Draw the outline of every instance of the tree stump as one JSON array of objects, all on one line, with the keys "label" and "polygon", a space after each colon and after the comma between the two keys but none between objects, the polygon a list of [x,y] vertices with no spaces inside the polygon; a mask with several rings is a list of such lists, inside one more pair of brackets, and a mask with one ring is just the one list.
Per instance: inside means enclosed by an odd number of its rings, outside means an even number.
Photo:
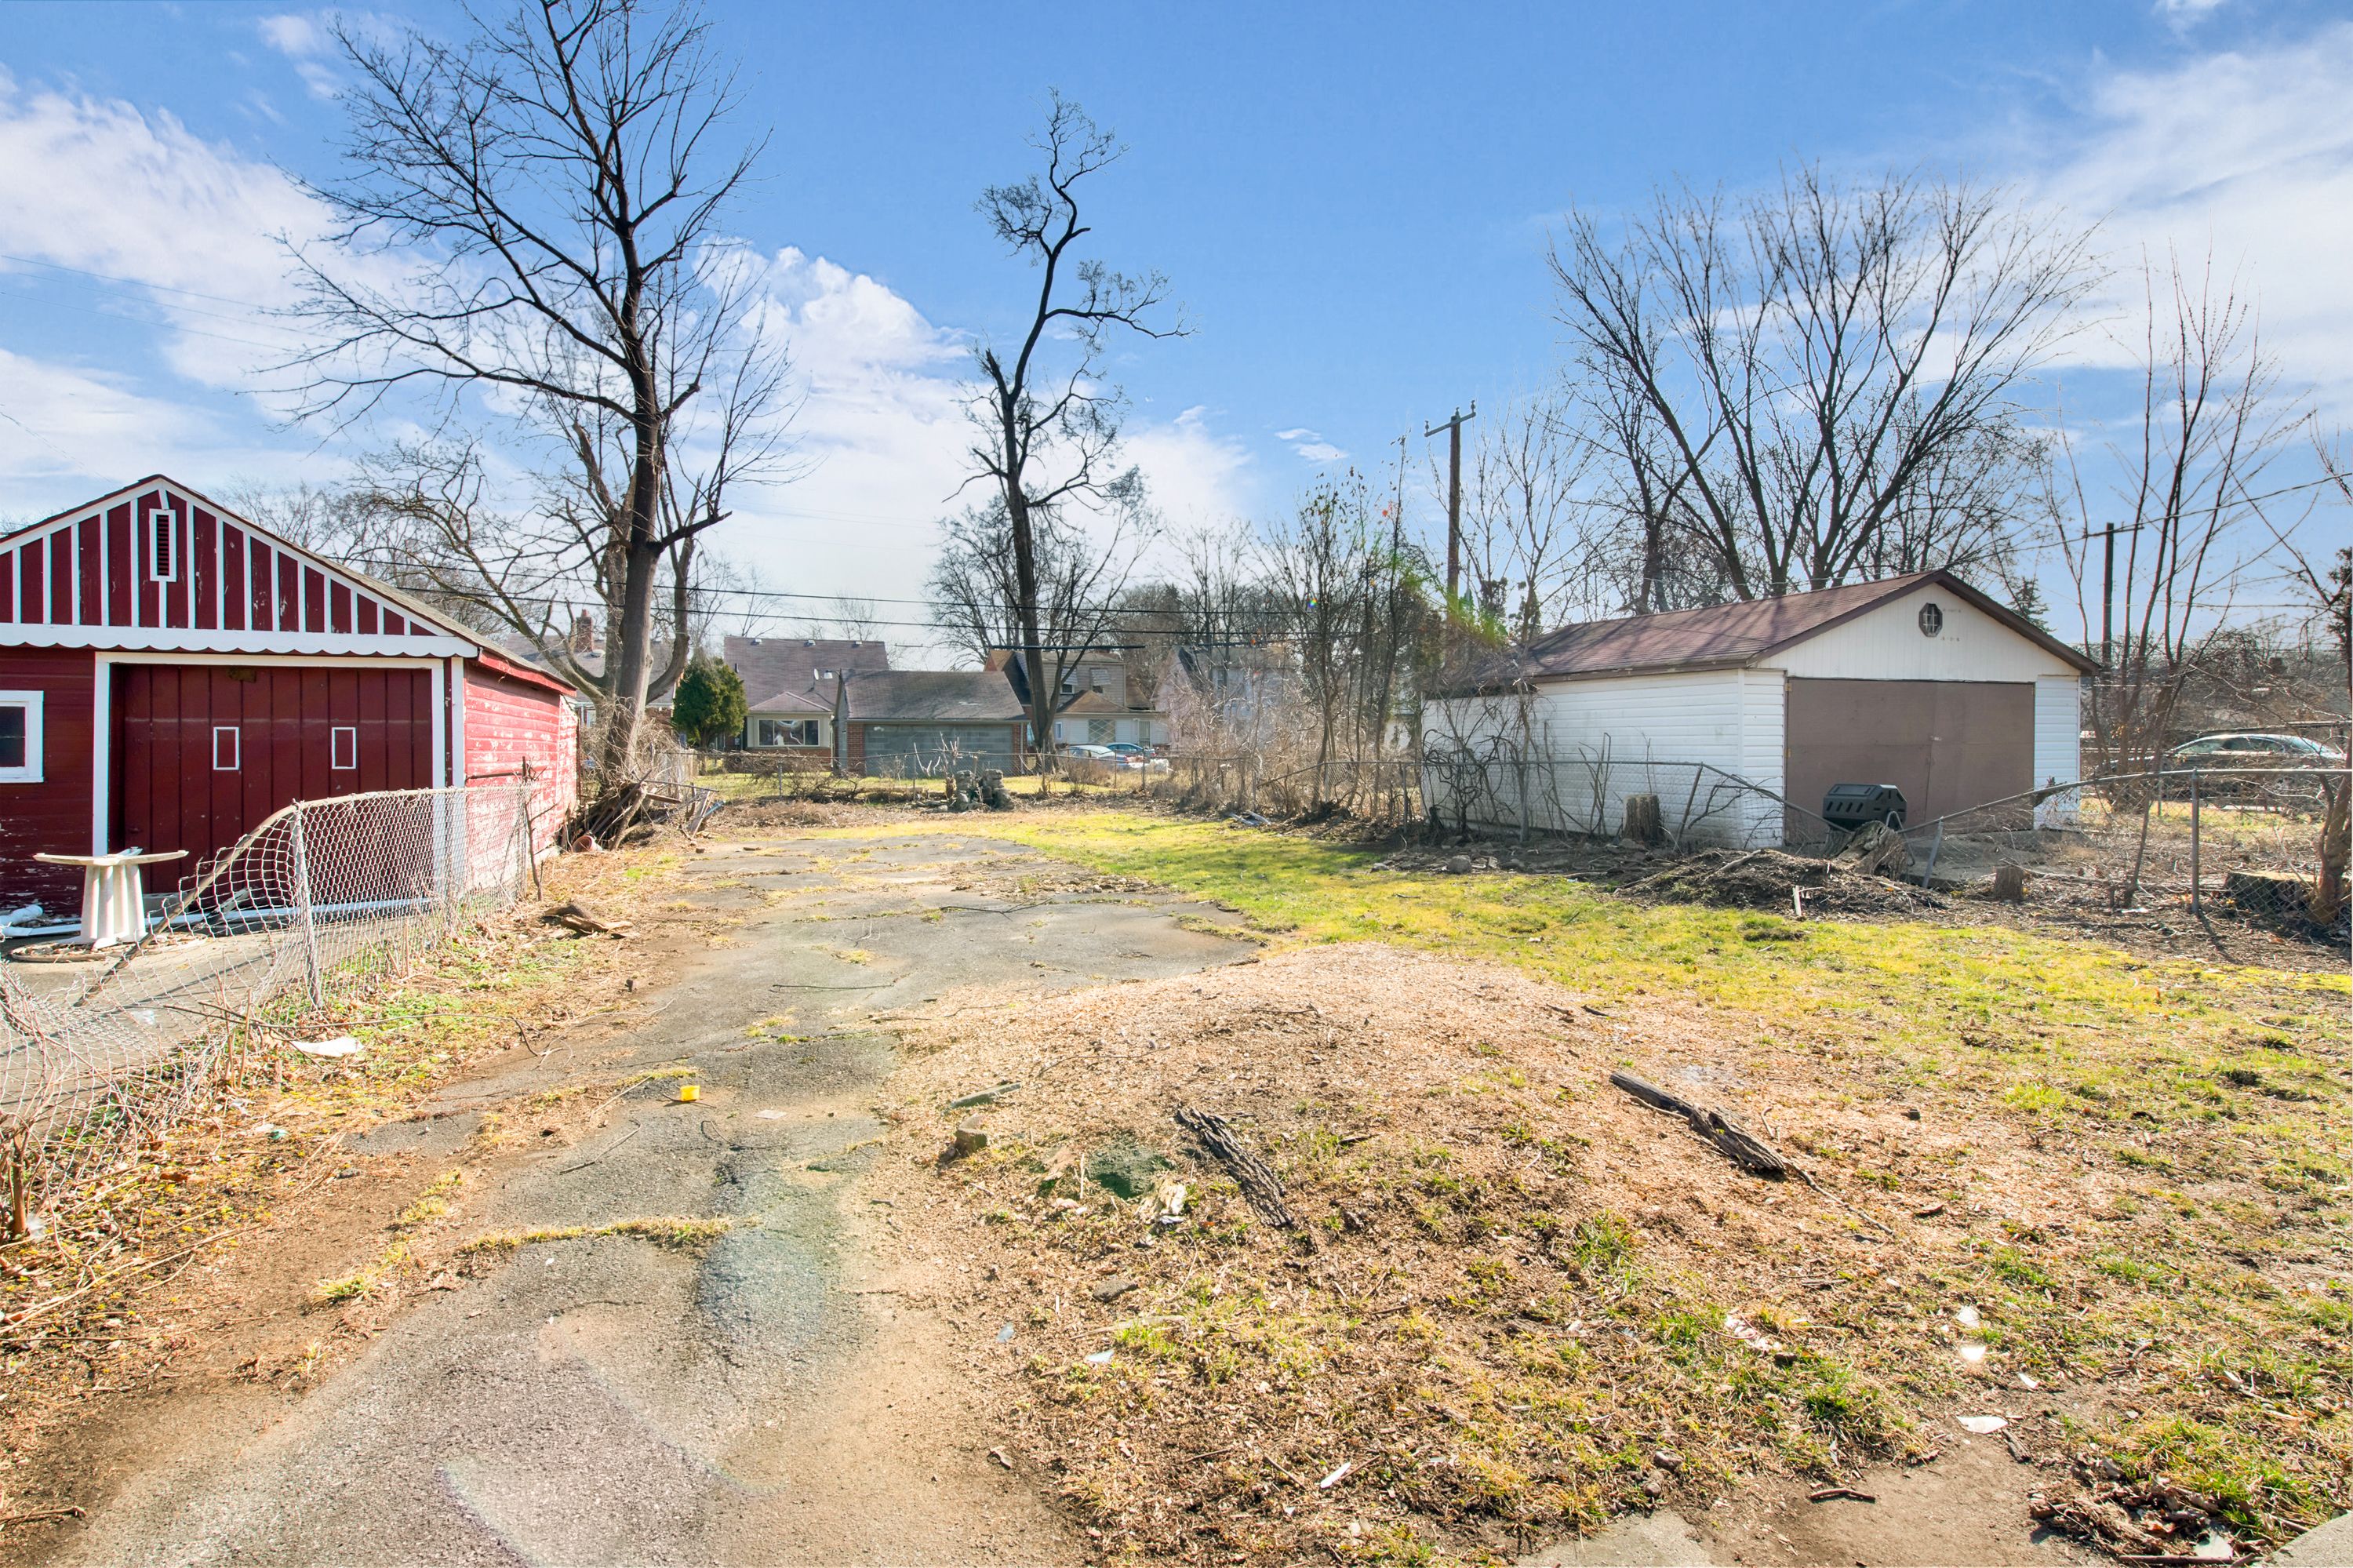
[{"label": "tree stump", "polygon": [[1664,839],[1660,797],[1655,794],[1630,794],[1624,800],[1621,838],[1646,845],[1655,845]]},{"label": "tree stump", "polygon": [[2004,863],[1998,865],[1993,875],[1992,895],[1997,901],[2011,903],[2024,903],[2027,875],[2023,867],[2012,863]]},{"label": "tree stump", "polygon": [[2248,915],[2285,919],[2306,915],[2313,889],[2301,878],[2288,874],[2252,870],[2233,870],[2225,873],[2224,898]]}]

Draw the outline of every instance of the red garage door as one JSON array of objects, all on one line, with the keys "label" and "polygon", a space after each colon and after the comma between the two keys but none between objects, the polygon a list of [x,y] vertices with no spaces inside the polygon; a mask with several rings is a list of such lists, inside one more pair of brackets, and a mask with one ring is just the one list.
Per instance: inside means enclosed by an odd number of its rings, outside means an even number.
[{"label": "red garage door", "polygon": [[431,783],[432,719],[429,672],[413,669],[200,666],[117,664],[112,674],[114,715],[111,848],[188,851],[178,871],[235,841],[286,803],[372,790],[427,787]]}]

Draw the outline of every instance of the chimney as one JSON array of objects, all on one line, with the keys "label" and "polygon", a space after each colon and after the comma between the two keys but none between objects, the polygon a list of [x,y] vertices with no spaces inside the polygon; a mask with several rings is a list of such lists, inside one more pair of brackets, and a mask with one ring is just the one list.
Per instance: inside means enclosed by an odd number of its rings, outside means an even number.
[{"label": "chimney", "polygon": [[575,654],[588,654],[596,652],[596,637],[594,619],[585,611],[575,614],[568,645],[569,651]]}]

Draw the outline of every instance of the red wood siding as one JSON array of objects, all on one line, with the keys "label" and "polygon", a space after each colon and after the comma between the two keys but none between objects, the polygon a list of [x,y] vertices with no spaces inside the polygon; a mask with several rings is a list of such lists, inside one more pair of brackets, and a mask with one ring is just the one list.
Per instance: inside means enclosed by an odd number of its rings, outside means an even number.
[{"label": "red wood siding", "polygon": [[[438,635],[436,627],[416,625],[389,602],[332,571],[332,565],[266,538],[165,482],[154,481],[87,509],[47,521],[0,540],[0,627],[106,627],[163,630],[371,635],[419,639]],[[169,514],[175,572],[161,582],[153,576],[152,513]],[[223,635],[218,651],[235,652],[235,640]]]},{"label": "red wood siding", "polygon": [[53,913],[70,917],[79,910],[80,874],[77,869],[39,864],[29,858],[36,853],[87,854],[91,849],[93,722],[96,654],[87,650],[0,648],[0,689],[40,691],[44,695],[44,778],[41,783],[0,783],[0,912],[37,900]]},{"label": "red wood siding", "polygon": [[[115,711],[110,848],[186,849],[192,863],[228,844],[290,800],[429,786],[433,725],[429,671],[371,669],[357,662],[333,666],[116,664],[111,672]],[[333,768],[332,731],[342,726],[356,730],[356,768]],[[224,726],[238,731],[237,768],[216,768],[215,729]]]},{"label": "red wood siding", "polygon": [[570,705],[555,693],[540,686],[497,675],[476,662],[467,662],[464,693],[464,769],[467,781],[475,782],[515,775],[528,765],[534,779],[535,847],[543,850],[556,842],[563,822],[577,802],[577,720]]}]

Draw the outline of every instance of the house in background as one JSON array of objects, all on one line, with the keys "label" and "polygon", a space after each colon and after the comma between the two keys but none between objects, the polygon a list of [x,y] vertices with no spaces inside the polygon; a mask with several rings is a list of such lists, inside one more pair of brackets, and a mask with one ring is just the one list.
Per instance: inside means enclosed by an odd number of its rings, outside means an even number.
[{"label": "house in background", "polygon": [[893,671],[850,674],[843,696],[841,763],[849,773],[890,777],[933,777],[965,768],[992,768],[1014,772],[1023,767],[1029,752],[1026,716],[1010,686],[998,673],[985,671]]},{"label": "house in background", "polygon": [[34,862],[33,854],[185,850],[187,871],[289,803],[375,790],[448,786],[533,775],[540,848],[552,847],[576,798],[577,726],[569,685],[501,652],[483,637],[377,581],[280,538],[166,477],[157,476],[0,536],[0,906],[29,898],[65,910],[79,897],[79,872]]},{"label": "house in background", "polygon": [[749,751],[796,755],[823,765],[835,759],[837,686],[845,671],[854,677],[889,671],[888,644],[878,641],[729,636],[723,641],[722,659],[744,682],[747,715],[742,744]]},{"label": "house in background", "polygon": [[1160,703],[1172,745],[1187,752],[1212,753],[1268,749],[1313,722],[1303,709],[1296,662],[1287,643],[1255,642],[1209,645],[1179,644],[1170,655],[1160,677]]},{"label": "house in background", "polygon": [[940,672],[892,670],[886,643],[870,641],[728,636],[721,657],[745,683],[747,718],[742,743],[747,751],[860,774],[928,776],[977,766],[1018,769],[1026,753],[1024,717],[1003,675],[988,671]]},{"label": "house in background", "polygon": [[[1536,640],[1457,694],[1431,704],[1425,721],[1430,747],[1460,756],[1502,758],[1524,736],[1533,757],[1555,759],[1528,810],[1532,828],[1617,828],[1626,793],[1684,793],[1696,770],[1654,765],[1706,765],[1694,793],[1705,796],[1729,779],[1756,787],[1712,811],[1700,838],[1746,844],[1817,836],[1825,792],[1838,782],[1891,783],[1903,789],[1911,825],[2079,779],[2080,683],[2096,662],[1950,574],[1937,571],[1775,599],[1570,626]],[[1484,810],[1516,811],[1519,768],[1482,787]],[[1436,810],[1451,812],[1446,770],[1434,768],[1430,783]],[[1672,828],[1682,800],[1662,801]]]},{"label": "house in background", "polygon": [[[1059,745],[1127,743],[1147,747],[1166,746],[1169,736],[1166,715],[1153,702],[1118,650],[1090,650],[1075,658],[1059,679],[1053,739]],[[991,650],[985,667],[1002,673],[1026,713],[1030,693],[1020,650]]]}]

